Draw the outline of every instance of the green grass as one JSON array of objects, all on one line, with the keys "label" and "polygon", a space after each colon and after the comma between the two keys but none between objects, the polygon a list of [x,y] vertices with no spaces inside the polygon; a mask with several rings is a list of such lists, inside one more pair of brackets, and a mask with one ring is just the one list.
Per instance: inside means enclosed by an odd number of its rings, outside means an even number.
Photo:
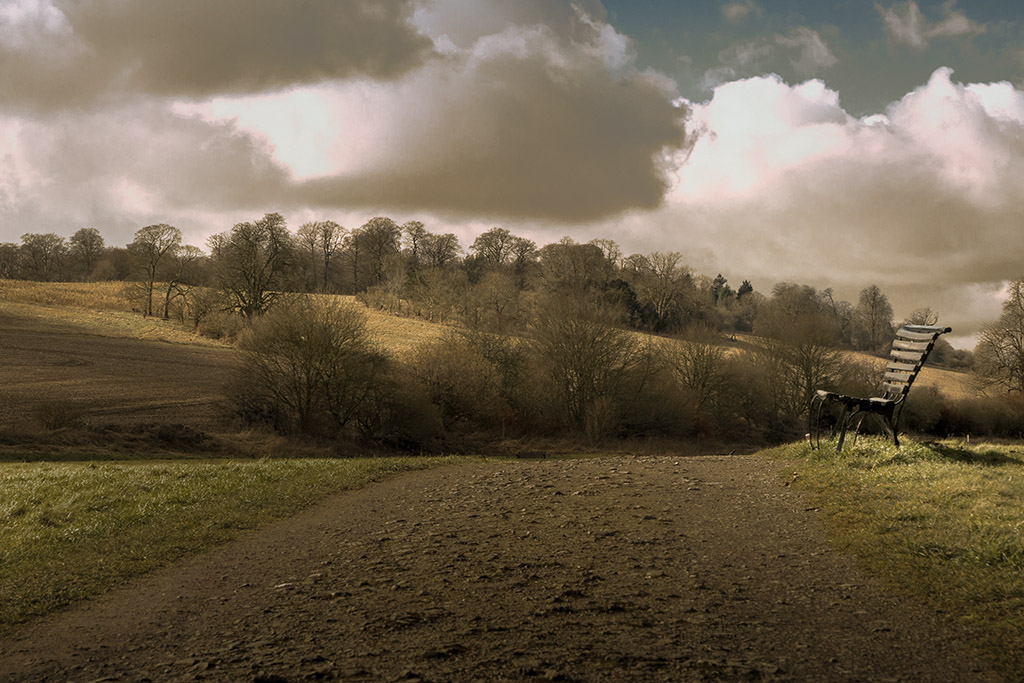
[{"label": "green grass", "polygon": [[453,458],[391,457],[387,458],[172,461],[0,463],[0,596],[0,630],[61,608],[182,557],[220,544],[243,531],[292,513],[338,491],[355,488],[394,473],[455,462]]},{"label": "green grass", "polygon": [[855,446],[838,455],[830,445],[814,452],[804,443],[771,450],[768,454],[793,460],[796,485],[808,491],[827,516],[834,539],[864,560],[868,568],[905,592],[923,599],[952,616],[972,634],[972,641],[983,655],[992,657],[1011,672],[1024,671],[1024,446],[908,443],[899,449],[878,440],[862,438]]}]

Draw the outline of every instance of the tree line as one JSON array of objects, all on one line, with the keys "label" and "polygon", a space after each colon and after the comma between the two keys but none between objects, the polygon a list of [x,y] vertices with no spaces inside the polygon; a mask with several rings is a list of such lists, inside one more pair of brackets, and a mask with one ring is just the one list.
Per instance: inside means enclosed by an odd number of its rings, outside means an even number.
[{"label": "tree line", "polygon": [[[208,239],[205,250],[183,243],[182,231],[166,223],[141,227],[125,247],[110,247],[96,228],[81,228],[68,239],[56,234],[26,233],[19,243],[0,243],[0,278],[48,281],[120,280],[133,283],[127,291],[142,314],[178,318],[198,329],[209,318],[231,311],[247,322],[265,313],[284,292],[355,294],[370,306],[440,322],[459,321],[473,327],[504,333],[520,329],[532,318],[535,299],[542,294],[597,296],[617,310],[622,324],[630,329],[672,335],[698,323],[728,333],[772,330],[772,321],[756,322],[767,303],[790,308],[784,315],[818,316],[835,346],[873,352],[885,349],[893,335],[892,307],[877,285],[864,288],[856,304],[835,299],[832,291],[781,283],[766,297],[746,279],[735,289],[721,273],[713,278],[695,273],[675,250],[625,255],[614,241],[600,238],[581,244],[567,237],[543,246],[498,226],[483,232],[465,250],[454,233],[431,233],[420,220],[399,224],[388,217],[375,217],[353,230],[332,221],[309,221],[292,233],[279,213],[269,213],[257,220],[241,223]],[[965,363],[944,348],[939,362]]]}]

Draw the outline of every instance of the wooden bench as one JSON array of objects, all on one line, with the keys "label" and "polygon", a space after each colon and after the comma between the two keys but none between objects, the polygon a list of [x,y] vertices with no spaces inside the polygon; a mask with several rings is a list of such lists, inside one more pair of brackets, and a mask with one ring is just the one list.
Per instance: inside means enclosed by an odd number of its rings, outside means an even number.
[{"label": "wooden bench", "polygon": [[898,424],[908,392],[939,337],[952,331],[949,327],[917,325],[903,325],[896,334],[881,386],[883,396],[868,398],[854,397],[819,389],[811,401],[808,419],[809,423],[809,438],[812,448],[819,448],[823,413],[828,416],[837,406],[840,411],[835,427],[840,432],[836,447],[837,452],[842,450],[847,432],[852,426],[855,438],[863,419],[869,415],[879,416],[887,434],[891,436],[895,445],[899,447]]}]

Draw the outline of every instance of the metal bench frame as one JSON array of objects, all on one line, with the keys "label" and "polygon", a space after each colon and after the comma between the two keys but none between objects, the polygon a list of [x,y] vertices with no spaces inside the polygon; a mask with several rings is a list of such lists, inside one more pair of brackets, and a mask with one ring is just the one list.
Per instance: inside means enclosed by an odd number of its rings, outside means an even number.
[{"label": "metal bench frame", "polygon": [[822,411],[838,405],[842,410],[837,424],[839,436],[835,451],[842,451],[847,432],[852,427],[854,431],[854,441],[865,417],[872,415],[879,417],[887,434],[891,436],[895,445],[899,446],[898,427],[907,394],[939,337],[952,331],[949,327],[917,325],[905,325],[897,331],[881,386],[883,393],[881,397],[865,398],[855,397],[818,389],[811,400],[808,418],[808,436],[812,449],[820,448]]}]

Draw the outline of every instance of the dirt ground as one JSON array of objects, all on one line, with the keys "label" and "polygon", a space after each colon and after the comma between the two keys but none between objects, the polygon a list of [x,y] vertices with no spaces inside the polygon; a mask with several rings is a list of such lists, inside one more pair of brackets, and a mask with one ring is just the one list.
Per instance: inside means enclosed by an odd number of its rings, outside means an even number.
[{"label": "dirt ground", "polygon": [[229,349],[92,335],[63,328],[58,323],[0,315],[0,426],[33,426],[40,405],[47,404],[95,424],[181,423],[197,429],[215,429],[223,419],[224,388],[229,378],[231,354]]},{"label": "dirt ground", "polygon": [[778,464],[755,456],[615,457],[588,459],[487,462],[412,473],[344,495],[208,553],[135,582],[83,606],[27,628],[0,642],[0,681],[257,681],[350,680],[413,681],[525,680],[956,681],[1000,680],[987,666],[966,656],[957,635],[931,610],[902,600],[860,572],[851,559],[828,546],[818,512],[779,478]]}]

